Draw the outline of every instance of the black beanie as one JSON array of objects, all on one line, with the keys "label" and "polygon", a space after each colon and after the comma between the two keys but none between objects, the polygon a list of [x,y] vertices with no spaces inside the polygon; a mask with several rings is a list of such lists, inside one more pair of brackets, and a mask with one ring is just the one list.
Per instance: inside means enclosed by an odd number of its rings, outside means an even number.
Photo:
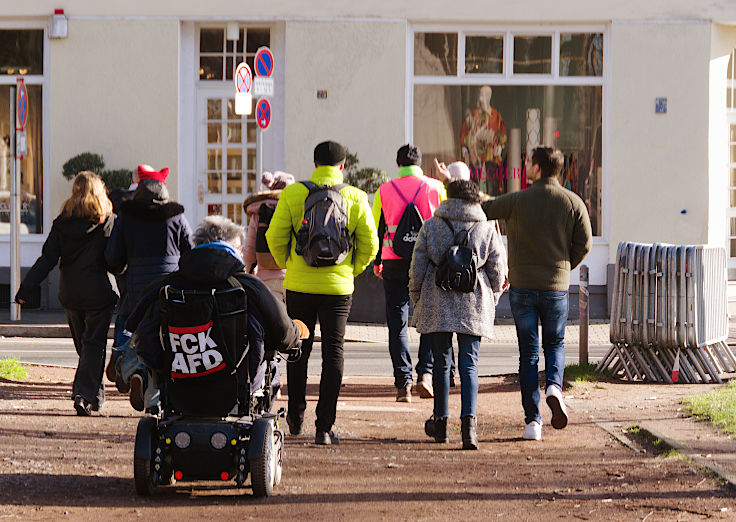
[{"label": "black beanie", "polygon": [[314,150],[314,161],[317,165],[324,166],[334,166],[346,159],[346,152],[343,146],[336,142],[330,141],[326,141],[317,145]]},{"label": "black beanie", "polygon": [[398,149],[397,153],[396,162],[400,167],[414,165],[420,165],[422,155],[419,148],[410,144],[407,144]]}]

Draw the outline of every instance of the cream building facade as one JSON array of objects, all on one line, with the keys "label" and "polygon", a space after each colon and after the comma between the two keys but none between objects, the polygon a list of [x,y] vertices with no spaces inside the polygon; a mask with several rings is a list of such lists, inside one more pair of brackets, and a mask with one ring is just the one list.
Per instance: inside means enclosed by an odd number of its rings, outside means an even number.
[{"label": "cream building facade", "polygon": [[[736,46],[736,2],[668,0],[606,2],[602,0],[510,3],[469,0],[461,3],[380,0],[364,4],[341,1],[244,3],[236,1],[95,2],[90,0],[11,2],[1,1],[0,40],[15,51],[0,51],[0,131],[7,134],[9,87],[21,73],[30,87],[29,154],[23,165],[26,219],[21,254],[23,267],[31,266],[71,185],[61,174],[62,166],[70,157],[86,151],[102,154],[108,168],[134,168],[139,162],[172,169],[168,185],[193,225],[209,213],[222,213],[242,222],[241,200],[258,187],[255,116],[241,118],[232,113],[233,69],[243,58],[252,64],[255,49],[267,44],[274,54],[272,121],[262,136],[262,162],[264,170],[285,170],[304,180],[312,173],[312,147],[323,139],[337,139],[358,155],[361,166],[378,167],[395,176],[395,150],[409,140],[422,147],[426,171],[435,156],[446,162],[465,157],[485,190],[495,194],[524,188],[523,156],[530,145],[558,145],[567,156],[563,182],[586,200],[595,230],[595,246],[587,261],[596,295],[605,295],[609,269],[619,241],[723,244],[731,256],[731,274],[736,278],[736,92],[734,53]],[[0,200],[0,271],[6,284],[10,242]],[[61,7],[68,28],[65,38],[51,38],[51,16]],[[54,281],[45,290],[44,304],[55,306]]]}]

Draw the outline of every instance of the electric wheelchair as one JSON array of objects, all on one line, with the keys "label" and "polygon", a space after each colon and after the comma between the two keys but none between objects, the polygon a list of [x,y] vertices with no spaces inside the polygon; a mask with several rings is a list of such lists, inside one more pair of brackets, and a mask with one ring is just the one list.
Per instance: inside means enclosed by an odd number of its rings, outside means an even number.
[{"label": "electric wheelchair", "polygon": [[[154,415],[141,418],[137,428],[134,455],[134,480],[137,494],[151,496],[159,487],[181,482],[205,480],[234,481],[237,487],[245,487],[248,474],[254,497],[270,496],[281,480],[284,433],[279,423],[285,412],[271,413],[278,354],[266,346],[260,362],[249,356],[247,299],[244,290],[234,277],[229,279],[231,287],[218,291],[183,290],[166,286],[159,291],[160,340],[168,371],[156,373],[162,401]],[[290,360],[299,359],[298,347],[288,354]]]}]

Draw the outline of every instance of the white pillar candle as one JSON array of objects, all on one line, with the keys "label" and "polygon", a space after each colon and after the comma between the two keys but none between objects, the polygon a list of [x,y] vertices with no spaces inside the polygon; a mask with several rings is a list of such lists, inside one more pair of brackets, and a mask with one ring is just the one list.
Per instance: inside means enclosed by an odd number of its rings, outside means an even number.
[{"label": "white pillar candle", "polygon": [[544,146],[549,147],[556,147],[556,142],[557,122],[556,118],[549,117],[545,117],[544,121],[543,136],[543,142]]}]

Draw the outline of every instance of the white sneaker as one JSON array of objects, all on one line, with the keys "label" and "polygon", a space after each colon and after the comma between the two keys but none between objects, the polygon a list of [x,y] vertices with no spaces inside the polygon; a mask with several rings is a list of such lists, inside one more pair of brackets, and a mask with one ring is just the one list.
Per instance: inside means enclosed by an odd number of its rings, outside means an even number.
[{"label": "white sneaker", "polygon": [[561,429],[565,428],[568,422],[568,417],[566,407],[564,403],[561,391],[559,387],[555,385],[548,385],[546,392],[546,401],[552,412],[551,424],[556,429]]},{"label": "white sneaker", "polygon": [[536,421],[532,421],[526,425],[525,429],[523,433],[522,438],[526,440],[541,440],[542,434],[542,424]]}]

